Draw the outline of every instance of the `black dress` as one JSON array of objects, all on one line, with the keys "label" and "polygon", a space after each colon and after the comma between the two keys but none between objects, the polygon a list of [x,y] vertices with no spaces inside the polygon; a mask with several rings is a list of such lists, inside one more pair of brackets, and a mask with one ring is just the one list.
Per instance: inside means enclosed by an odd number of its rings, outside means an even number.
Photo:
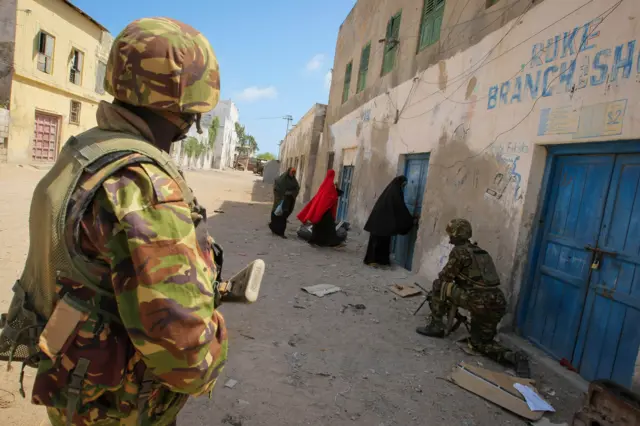
[{"label": "black dress", "polygon": [[[288,218],[295,207],[295,203],[299,190],[299,185],[295,177],[291,175],[291,167],[275,181],[274,188],[274,201],[271,212],[269,227],[274,234],[284,238]],[[282,200],[283,204],[283,213],[279,216],[273,214]]]},{"label": "black dress", "polygon": [[371,234],[369,240],[366,254],[363,262],[368,265],[376,264],[386,266],[391,264],[390,258],[391,236],[378,236]]},{"label": "black dress", "polygon": [[333,218],[331,209],[329,209],[322,217],[320,221],[312,226],[312,234],[308,242],[311,244],[323,247],[334,247],[342,244],[345,240],[346,236],[341,237],[337,235],[336,228],[336,224]]},{"label": "black dress", "polygon": [[283,211],[282,215],[278,216],[274,214],[275,211],[279,202],[272,208],[271,215],[271,219],[269,225],[269,227],[273,233],[279,236],[284,237],[285,235],[287,220],[293,211],[295,203],[295,197],[288,195],[283,197]]},{"label": "black dress", "polygon": [[364,261],[367,265],[375,264],[382,265],[390,265],[391,237],[398,235],[404,235],[411,231],[414,224],[414,220],[404,202],[403,185],[406,181],[405,176],[398,176],[390,183],[380,196],[374,206],[364,229],[370,233],[370,237]]}]

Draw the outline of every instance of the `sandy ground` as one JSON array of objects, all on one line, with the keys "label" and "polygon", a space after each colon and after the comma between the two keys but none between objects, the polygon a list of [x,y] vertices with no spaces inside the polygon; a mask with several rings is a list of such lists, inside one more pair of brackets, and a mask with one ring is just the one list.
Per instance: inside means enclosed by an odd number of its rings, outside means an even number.
[{"label": "sandy ground", "polygon": [[[423,298],[399,299],[385,289],[393,283],[412,279],[403,269],[381,270],[367,268],[362,264],[364,235],[352,235],[346,247],[339,249],[316,249],[295,238],[296,225],[292,215],[288,240],[273,237],[266,226],[271,202],[271,187],[263,185],[251,173],[231,172],[189,172],[187,177],[199,200],[208,209],[210,232],[225,249],[224,275],[228,276],[255,258],[265,259],[267,267],[260,298],[253,306],[225,304],[221,309],[227,320],[230,338],[230,358],[212,397],[191,400],[179,418],[180,425],[361,425],[366,426],[399,425],[522,425],[526,422],[445,380],[451,370],[461,360],[497,370],[502,369],[484,358],[469,356],[459,349],[453,340],[464,336],[463,330],[446,340],[424,338],[414,332],[415,327],[423,324],[427,308],[417,316],[411,315]],[[44,172],[28,166],[0,165],[0,308],[5,311],[11,298],[11,287],[21,271],[28,247],[28,209],[33,188]],[[18,367],[9,372],[0,364],[0,413],[3,425],[37,425],[44,417],[44,411],[20,398],[17,385]],[[569,421],[581,404],[581,395],[539,364],[532,365],[535,380],[559,412],[550,417],[553,422]],[[303,292],[300,287],[320,283],[338,285],[344,291],[321,298]],[[28,369],[24,387],[29,395],[33,371]],[[230,378],[238,382],[232,389],[223,386]],[[362,303],[367,309],[352,308]]]}]

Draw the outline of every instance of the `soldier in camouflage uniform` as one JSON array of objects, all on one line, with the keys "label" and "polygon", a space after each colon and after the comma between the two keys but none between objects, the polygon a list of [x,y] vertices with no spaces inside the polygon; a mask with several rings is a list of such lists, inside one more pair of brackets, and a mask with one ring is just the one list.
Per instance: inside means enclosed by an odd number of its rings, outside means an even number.
[{"label": "soldier in camouflage uniform", "polygon": [[430,321],[426,327],[419,327],[416,331],[420,334],[431,337],[444,337],[446,332],[443,317],[450,314],[452,306],[467,310],[471,313],[470,335],[469,344],[474,350],[503,365],[515,367],[519,375],[528,376],[528,363],[525,355],[506,348],[494,340],[497,333],[497,326],[506,312],[506,299],[499,287],[500,281],[493,261],[488,253],[470,241],[472,234],[471,224],[466,219],[454,219],[446,226],[446,231],[450,238],[450,243],[454,245],[446,264],[433,284],[433,288],[429,298],[431,313]]},{"label": "soldier in camouflage uniform", "polygon": [[[168,18],[146,18],[131,23],[115,38],[107,66],[105,88],[115,99],[113,103],[101,102],[97,114],[97,127],[68,140],[53,168],[35,189],[30,216],[31,245],[24,274],[14,287],[15,293],[0,343],[0,353],[7,349],[7,343],[34,332],[35,340],[21,341],[31,355],[25,363],[38,366],[31,402],[46,407],[52,425],[174,425],[177,415],[189,397],[210,393],[227,357],[227,333],[223,317],[215,310],[218,302],[216,281],[220,279],[215,246],[205,227],[206,212],[199,206],[168,154],[172,142],[182,139],[195,122],[199,126],[200,115],[214,108],[219,99],[219,67],[207,38],[190,26]],[[19,324],[28,324],[27,333],[15,332]]]}]

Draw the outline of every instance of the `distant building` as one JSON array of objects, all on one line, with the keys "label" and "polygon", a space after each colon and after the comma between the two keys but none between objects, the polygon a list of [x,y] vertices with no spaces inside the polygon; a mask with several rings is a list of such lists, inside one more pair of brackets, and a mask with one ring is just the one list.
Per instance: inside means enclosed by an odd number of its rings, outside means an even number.
[{"label": "distant building", "polygon": [[[53,162],[67,139],[96,125],[96,113],[99,101],[113,99],[105,93],[103,85],[108,55],[113,39],[108,30],[69,1],[59,0],[38,1],[34,0],[3,1],[0,10],[2,18],[15,23],[15,39],[12,46],[8,39],[12,34],[11,23],[3,22],[0,32],[0,41],[7,44],[14,52],[4,51],[0,54],[0,77],[7,68],[7,58],[13,55],[11,80],[0,78],[0,103],[8,103],[10,111],[10,125],[5,146],[7,160],[11,162]],[[0,145],[0,157],[3,150]]]},{"label": "distant building", "polygon": [[235,151],[238,139],[235,130],[235,125],[239,119],[239,112],[232,100],[221,100],[213,110],[203,115],[201,120],[202,134],[198,134],[195,125],[188,132],[187,137],[194,137],[202,144],[208,147],[209,143],[209,129],[213,123],[214,117],[218,117],[218,129],[214,145],[213,150],[208,150],[198,159],[192,158],[188,158],[184,149],[186,140],[174,143],[171,152],[175,160],[184,167],[200,169],[206,170],[213,169],[223,170],[229,168],[233,168],[235,159]]},{"label": "distant building", "polygon": [[238,139],[235,129],[235,125],[239,120],[239,112],[236,106],[232,100],[224,100],[219,102],[215,109],[206,115],[209,125],[215,116],[219,118],[219,127],[214,149],[213,168],[223,170],[227,168],[233,168],[236,152],[235,152]]}]

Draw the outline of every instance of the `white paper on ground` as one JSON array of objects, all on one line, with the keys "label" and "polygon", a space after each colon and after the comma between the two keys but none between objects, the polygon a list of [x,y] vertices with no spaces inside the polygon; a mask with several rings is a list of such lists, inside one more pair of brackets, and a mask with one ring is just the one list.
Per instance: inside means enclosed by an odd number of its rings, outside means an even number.
[{"label": "white paper on ground", "polygon": [[544,411],[555,412],[555,409],[547,402],[541,397],[531,388],[527,386],[523,385],[519,383],[515,383],[514,386],[524,397],[528,406],[531,411]]},{"label": "white paper on ground", "polygon": [[319,297],[323,297],[323,296],[341,291],[341,288],[334,285],[328,284],[320,284],[312,286],[304,287],[303,286],[302,290]]}]

